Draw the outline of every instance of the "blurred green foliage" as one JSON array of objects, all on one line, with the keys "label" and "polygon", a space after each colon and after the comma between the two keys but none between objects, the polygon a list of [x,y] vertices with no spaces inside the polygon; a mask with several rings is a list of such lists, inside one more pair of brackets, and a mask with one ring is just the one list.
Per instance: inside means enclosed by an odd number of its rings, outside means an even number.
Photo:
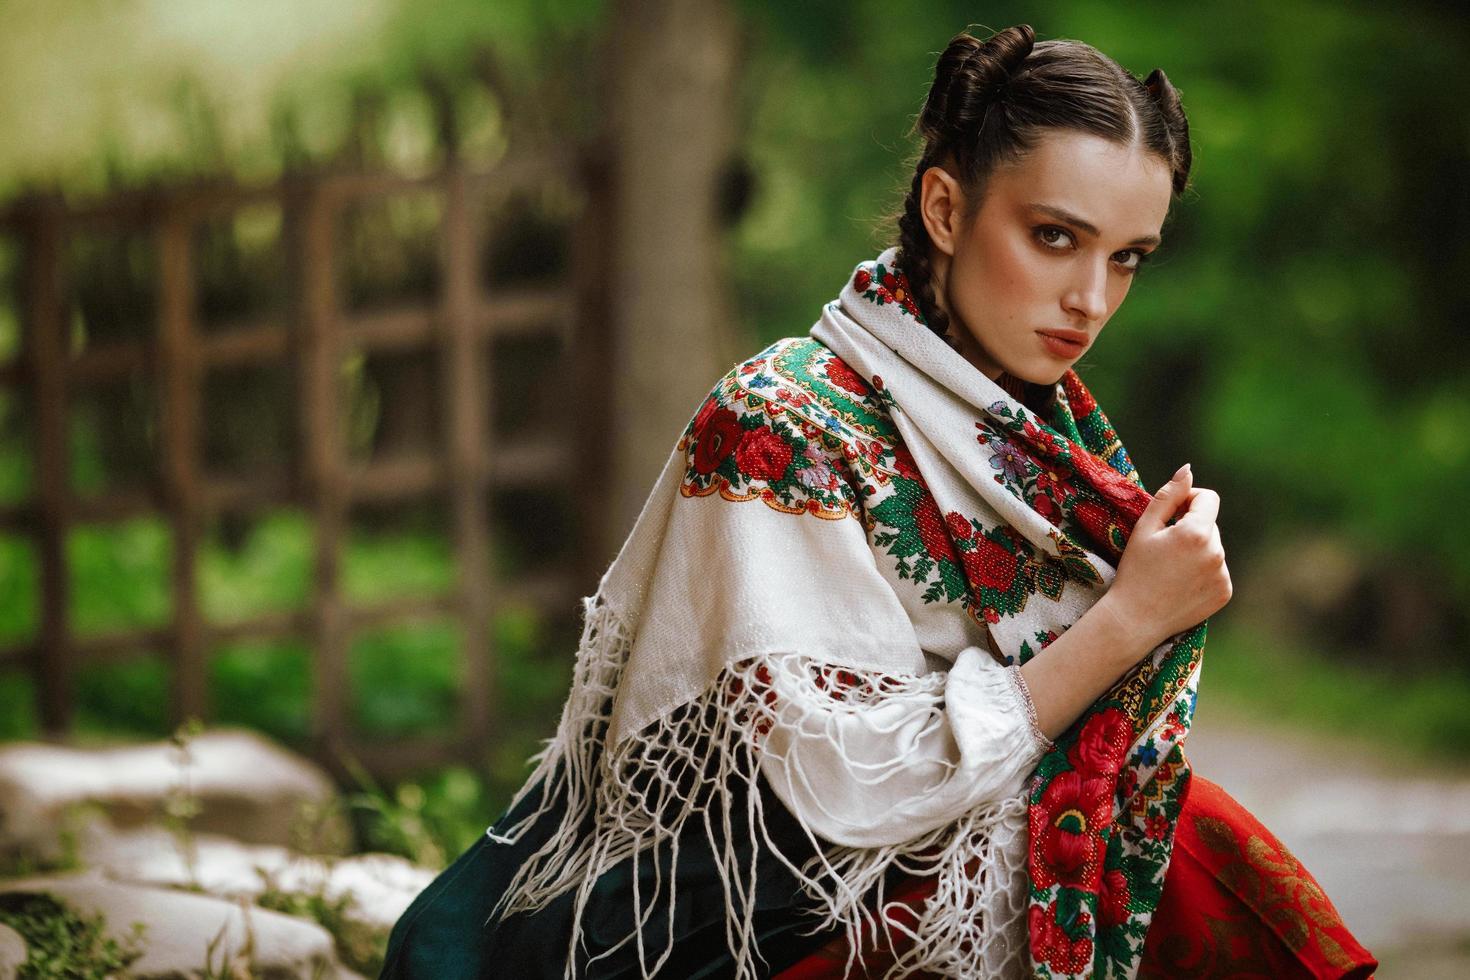
[{"label": "blurred green foliage", "polygon": [[[429,620],[358,634],[350,646],[348,660],[356,726],[364,732],[390,736],[441,733],[454,723],[458,685],[457,665],[462,639],[454,623]],[[168,530],[160,519],[138,519],[113,525],[77,527],[68,539],[72,623],[82,635],[166,625],[170,611]],[[199,558],[198,600],[209,620],[225,624],[265,613],[301,610],[308,605],[314,528],[300,512],[284,511],[264,515],[233,545],[217,534],[208,536]],[[308,733],[311,679],[309,651],[301,641],[234,641],[212,651],[210,674],[217,720],[250,725],[289,741],[301,741]],[[347,600],[365,605],[407,595],[433,596],[446,593],[454,583],[454,561],[448,538],[419,530],[393,531],[356,529],[345,541],[342,569]],[[166,715],[168,670],[158,651],[140,651],[136,658],[81,667],[77,677],[81,727],[160,735],[170,730]],[[532,608],[511,605],[500,608],[493,637],[499,665],[517,701],[529,698],[545,710],[569,675],[559,664],[573,638]],[[0,584],[11,584],[0,607],[0,635],[17,641],[34,636],[36,625],[35,559],[25,540],[0,536]],[[20,707],[31,688],[15,679],[0,684],[5,711],[0,712],[0,738],[31,732],[35,714]],[[544,670],[537,662],[553,641],[560,644],[557,661]]]},{"label": "blurred green foliage", "polygon": [[[1243,627],[1210,631],[1206,664],[1201,675],[1201,699],[1217,698],[1242,716],[1350,735],[1370,751],[1385,753],[1383,733],[1393,732],[1386,754],[1395,761],[1417,757],[1430,758],[1464,767],[1464,747],[1470,744],[1470,716],[1464,709],[1470,701],[1470,676],[1460,671],[1406,676],[1389,660],[1345,670],[1326,650],[1298,643],[1283,643],[1281,639]],[[1269,682],[1262,683],[1263,651],[1269,651]]]}]

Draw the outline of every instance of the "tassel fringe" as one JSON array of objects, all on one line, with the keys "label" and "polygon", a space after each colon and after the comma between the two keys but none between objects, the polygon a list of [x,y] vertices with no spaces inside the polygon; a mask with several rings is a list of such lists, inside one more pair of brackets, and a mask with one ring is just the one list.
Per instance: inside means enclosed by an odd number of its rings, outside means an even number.
[{"label": "tassel fringe", "polygon": [[[755,941],[755,850],[743,862],[733,842],[759,839],[796,877],[822,921],[811,932],[842,926],[848,936],[850,972],[863,943],[891,932],[905,935],[913,942],[884,975],[893,978],[925,971],[951,976],[1005,975],[1026,965],[1026,857],[1027,809],[1024,797],[976,808],[960,819],[901,845],[873,848],[834,846],[805,831],[817,856],[797,867],[770,838],[757,785],[765,734],[776,721],[787,724],[796,705],[774,696],[773,681],[790,682],[795,675],[827,691],[837,710],[858,710],[879,700],[914,698],[916,708],[933,707],[943,675],[893,677],[816,664],[794,654],[757,655],[727,666],[704,694],[614,745],[606,745],[615,694],[633,639],[627,621],[601,591],[583,600],[584,625],[571,689],[555,735],[532,760],[535,768],[509,807],[513,810],[538,783],[545,781],[540,807],[491,839],[512,844],[552,806],[565,807],[551,838],[522,865],[490,919],[535,909],[568,892],[576,891],[566,977],[573,979],[584,911],[598,877],[617,863],[668,847],[676,867],[680,837],[691,819],[702,824],[716,861],[726,900],[726,939],[739,980],[762,975]],[[644,976],[655,974],[673,953],[673,915],[660,945],[646,935],[647,922],[662,902],[676,903],[675,883],[658,874],[652,894],[633,894],[636,929],[603,956],[634,942]],[[893,870],[936,880],[936,892],[917,914],[885,894],[885,876]]]}]

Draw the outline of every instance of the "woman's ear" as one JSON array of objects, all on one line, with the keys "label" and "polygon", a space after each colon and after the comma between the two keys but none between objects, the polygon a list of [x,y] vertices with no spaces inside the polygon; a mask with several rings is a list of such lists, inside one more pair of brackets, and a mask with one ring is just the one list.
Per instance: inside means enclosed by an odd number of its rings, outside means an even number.
[{"label": "woman's ear", "polygon": [[962,211],[963,193],[958,181],[941,166],[936,165],[928,168],[921,178],[921,193],[920,212],[933,246],[946,256],[954,256]]}]

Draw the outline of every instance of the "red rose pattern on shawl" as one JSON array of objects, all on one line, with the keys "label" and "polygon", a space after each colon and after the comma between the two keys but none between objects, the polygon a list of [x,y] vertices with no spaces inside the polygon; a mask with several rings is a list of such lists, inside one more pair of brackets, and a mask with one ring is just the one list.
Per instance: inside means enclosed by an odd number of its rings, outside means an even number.
[{"label": "red rose pattern on shawl", "polygon": [[1082,728],[1077,740],[1067,752],[1068,760],[1076,770],[1101,774],[1111,774],[1117,772],[1123,764],[1131,738],[1131,732],[1127,716],[1116,708],[1108,708],[1090,718]]},{"label": "red rose pattern on shawl", "polygon": [[1129,901],[1129,890],[1126,876],[1118,868],[1109,868],[1102,875],[1100,894],[1099,921],[1104,927],[1116,927],[1126,921]]},{"label": "red rose pattern on shawl", "polygon": [[1059,774],[1047,787],[1040,802],[1032,807],[1031,847],[1039,873],[1033,877],[1033,887],[1047,888],[1058,882],[1088,890],[1095,890],[1102,872],[1103,842],[1099,829],[1110,821],[1114,782],[1104,774],[1085,774],[1075,769]]},{"label": "red rose pattern on shawl", "polygon": [[896,304],[921,323],[924,322],[906,277],[895,269],[891,271],[879,262],[872,272],[861,268],[854,276],[854,286],[867,299],[881,306],[890,303]]},{"label": "red rose pattern on shawl", "polygon": [[679,445],[687,464],[680,492],[688,498],[717,494],[727,501],[761,501],[779,511],[795,515],[807,514],[829,519],[860,516],[861,510],[845,456],[848,446],[822,419],[812,393],[779,378],[769,364],[782,345],[777,344],[738,366],[720,380],[687,427]]},{"label": "red rose pattern on shawl", "polygon": [[735,451],[743,435],[736,413],[720,407],[706,414],[702,413],[703,423],[700,427],[701,438],[693,459],[694,470],[702,474],[712,473]]},{"label": "red rose pattern on shawl", "polygon": [[844,362],[834,357],[827,365],[827,374],[829,379],[838,386],[848,391],[865,397],[870,391],[869,385],[851,368]]},{"label": "red rose pattern on shawl", "polygon": [[937,505],[931,494],[925,492],[919,496],[913,512],[913,520],[926,554],[935,562],[946,561],[953,562],[955,558],[954,549],[946,529],[945,519],[941,519]]},{"label": "red rose pattern on shawl", "polygon": [[[1033,958],[1045,964],[1058,973],[1066,975],[1082,973],[1090,968],[1093,961],[1093,941],[1087,936],[1073,938],[1057,924],[1060,913],[1057,902],[1051,902],[1044,910],[1039,906],[1032,906],[1028,912]],[[1080,920],[1085,926],[1087,913],[1082,911]]]},{"label": "red rose pattern on shawl", "polygon": [[785,473],[794,456],[793,448],[767,425],[743,433],[735,451],[739,470],[751,479],[769,483],[779,480]]}]

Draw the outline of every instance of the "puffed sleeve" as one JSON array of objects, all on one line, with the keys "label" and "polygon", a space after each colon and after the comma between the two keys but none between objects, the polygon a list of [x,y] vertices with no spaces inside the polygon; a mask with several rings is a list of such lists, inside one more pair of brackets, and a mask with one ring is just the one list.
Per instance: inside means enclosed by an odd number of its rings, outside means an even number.
[{"label": "puffed sleeve", "polygon": [[1018,665],[1002,666],[979,646],[964,649],[949,670],[908,678],[839,672],[848,682],[836,687],[831,672],[816,669],[781,669],[772,672],[773,720],[765,736],[762,771],[776,796],[818,836],[836,844],[869,847],[899,844],[947,824],[971,809],[1022,794],[1026,777],[1052,744],[1036,725],[1035,711]]}]

